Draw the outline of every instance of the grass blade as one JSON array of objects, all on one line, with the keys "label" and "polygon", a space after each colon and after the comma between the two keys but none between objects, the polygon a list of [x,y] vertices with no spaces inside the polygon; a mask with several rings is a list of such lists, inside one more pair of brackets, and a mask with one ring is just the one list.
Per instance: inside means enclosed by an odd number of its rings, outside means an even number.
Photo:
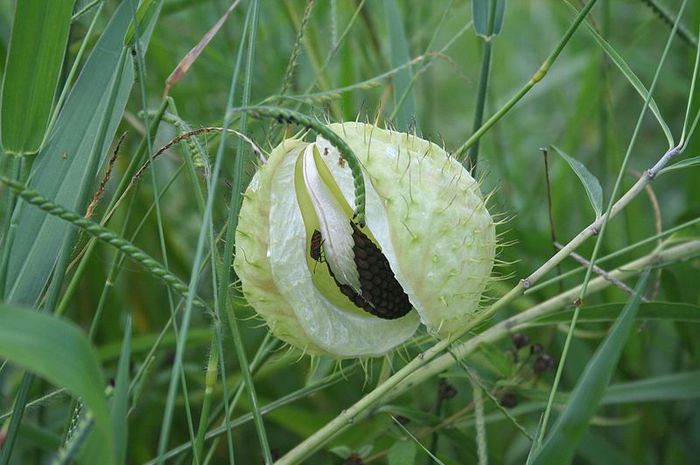
[{"label": "grass blade", "polygon": [[[416,126],[416,103],[415,96],[412,90],[412,72],[410,67],[396,73],[393,79],[394,108],[390,120],[394,120],[398,130],[405,131]],[[385,15],[387,19],[392,67],[397,67],[411,60],[406,34],[402,22],[402,14],[395,0],[384,0]]]},{"label": "grass blade", "polygon": [[536,465],[564,465],[571,462],[581,437],[588,428],[589,420],[593,417],[609,383],[625,344],[631,332],[642,295],[645,289],[649,274],[648,269],[641,277],[635,290],[635,295],[628,303],[606,339],[601,345],[587,365],[571,395],[570,400],[546,439],[541,449],[532,463]]},{"label": "grass blade", "polygon": [[[121,348],[114,385],[113,394],[110,409],[110,418],[113,430],[115,465],[121,465],[126,463],[126,456],[128,441],[128,425],[127,421],[129,402],[129,386],[130,382],[129,371],[129,366],[131,358],[131,336],[132,330],[131,317],[127,317],[124,337],[121,343]],[[106,453],[104,443],[100,442],[99,436],[93,434],[89,438],[84,450],[79,459],[81,464],[89,465],[99,463],[100,457],[104,457]]]},{"label": "grass blade", "polygon": [[34,153],[38,151],[43,140],[50,116],[60,73],[63,64],[71,21],[71,16],[75,0],[23,0],[16,3],[15,15],[3,85],[1,119],[2,144],[6,152],[20,155]]},{"label": "grass blade", "polygon": [[112,463],[113,448],[112,427],[104,394],[104,379],[96,353],[80,329],[69,323],[46,314],[6,305],[0,303],[0,357],[37,374],[57,386],[65,388],[81,399],[94,415],[96,431],[108,455],[101,457],[101,463]]},{"label": "grass blade", "polygon": [[[505,0],[473,0],[472,5],[472,9],[473,21],[476,34],[486,39],[499,34],[502,29],[505,6]],[[494,14],[493,23],[491,28],[489,23],[491,19],[490,17],[492,10]]]},{"label": "grass blade", "polygon": [[[82,211],[87,202],[87,198],[95,180],[97,170],[112,140],[128,98],[133,80],[132,62],[125,60],[122,42],[130,17],[128,9],[123,5],[115,13],[109,25],[96,45],[69,96],[44,147],[39,154],[30,174],[29,187],[73,211]],[[8,264],[6,295],[8,301],[33,305],[49,277],[59,249],[69,231],[69,226],[43,212],[20,204],[15,212],[16,233]]]}]

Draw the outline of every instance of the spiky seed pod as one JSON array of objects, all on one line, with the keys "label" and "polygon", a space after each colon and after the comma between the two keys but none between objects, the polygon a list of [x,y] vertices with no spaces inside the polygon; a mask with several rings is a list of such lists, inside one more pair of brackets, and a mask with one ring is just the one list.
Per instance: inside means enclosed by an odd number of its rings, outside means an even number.
[{"label": "spiky seed pod", "polygon": [[361,225],[352,220],[356,189],[350,169],[337,149],[320,136],[314,144],[294,139],[284,141],[272,151],[268,161],[255,176],[245,194],[237,230],[235,267],[247,300],[267,322],[275,336],[309,353],[349,357],[381,355],[409,339],[421,321],[430,333],[443,338],[463,328],[478,314],[480,299],[492,271],[496,246],[495,225],[487,210],[476,180],[440,147],[412,135],[385,130],[367,124],[347,123],[329,125],[350,147],[361,163],[366,187],[366,225]]}]

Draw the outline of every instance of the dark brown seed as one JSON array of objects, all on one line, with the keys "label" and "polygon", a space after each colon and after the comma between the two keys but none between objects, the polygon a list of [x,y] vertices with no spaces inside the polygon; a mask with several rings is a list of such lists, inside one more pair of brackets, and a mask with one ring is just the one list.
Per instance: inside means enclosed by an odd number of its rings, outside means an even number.
[{"label": "dark brown seed", "polygon": [[438,386],[438,397],[443,400],[451,399],[451,398],[455,397],[457,393],[457,389],[453,385],[447,381],[443,379]]},{"label": "dark brown seed", "polygon": [[530,353],[533,354],[537,354],[542,352],[543,350],[543,348],[541,344],[539,343],[535,343],[530,346]]},{"label": "dark brown seed", "polygon": [[525,346],[529,343],[529,337],[526,335],[522,333],[517,333],[512,335],[512,341],[514,345],[517,349],[519,349]]},{"label": "dark brown seed", "polygon": [[360,455],[356,453],[352,453],[347,457],[343,463],[345,465],[364,465],[364,461]]},{"label": "dark brown seed", "polygon": [[533,370],[538,374],[548,370],[554,368],[555,364],[554,359],[549,355],[545,353],[539,355],[535,361],[533,365]]},{"label": "dark brown seed", "polygon": [[499,401],[500,405],[508,409],[513,408],[518,405],[518,401],[516,395],[513,393],[507,392],[502,395]]}]

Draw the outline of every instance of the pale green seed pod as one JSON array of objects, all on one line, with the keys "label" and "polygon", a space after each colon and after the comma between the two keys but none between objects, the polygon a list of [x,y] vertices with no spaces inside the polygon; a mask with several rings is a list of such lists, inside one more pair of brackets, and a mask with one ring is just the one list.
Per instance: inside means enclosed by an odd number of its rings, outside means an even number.
[{"label": "pale green seed pod", "polygon": [[280,339],[311,354],[329,354],[339,357],[380,356],[410,339],[421,322],[429,333],[442,338],[461,330],[479,314],[482,293],[490,279],[496,248],[495,226],[474,178],[441,148],[413,135],[385,130],[363,123],[342,123],[328,126],[346,141],[361,163],[366,189],[366,226],[361,226],[352,221],[355,198],[352,174],[341,154],[320,136],[314,144],[288,138],[273,150],[266,164],[256,173],[245,194],[236,234],[236,255],[234,263],[245,297]]}]

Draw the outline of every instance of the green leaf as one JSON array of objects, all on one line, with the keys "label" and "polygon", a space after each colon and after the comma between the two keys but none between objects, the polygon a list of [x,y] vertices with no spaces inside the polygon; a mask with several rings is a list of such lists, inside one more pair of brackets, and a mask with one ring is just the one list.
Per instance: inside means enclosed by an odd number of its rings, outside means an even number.
[{"label": "green leaf", "polygon": [[582,436],[581,443],[580,454],[590,464],[600,464],[613,463],[617,465],[631,465],[636,463],[615,445],[607,440],[602,434],[598,434],[593,430],[589,430]]},{"label": "green leaf", "polygon": [[[162,0],[143,0],[136,11],[136,19],[139,33],[143,35],[144,31],[146,31],[154,18],[158,13],[158,8],[162,5]],[[129,47],[133,46],[134,35],[136,31],[133,19],[129,25],[129,26],[124,39],[124,46]]]},{"label": "green leaf", "polygon": [[46,131],[52,108],[66,49],[73,7],[75,0],[23,0],[17,2],[8,55],[2,93],[1,128],[2,144],[6,152],[18,155],[36,153],[39,149]]},{"label": "green leaf", "polygon": [[66,389],[82,400],[94,415],[97,434],[107,453],[108,462],[100,463],[112,463],[114,447],[112,429],[107,404],[104,393],[105,385],[104,378],[95,352],[86,337],[78,327],[68,322],[43,313],[0,304],[0,357],[5,359],[40,376],[55,385]]},{"label": "green leaf", "polygon": [[[637,319],[652,320],[659,320],[678,321],[696,323],[700,323],[700,306],[693,304],[669,302],[649,302],[641,304],[637,315]],[[624,306],[624,303],[610,303],[581,308],[578,323],[593,322],[603,322],[614,321],[619,315]],[[572,308],[548,315],[533,322],[532,326],[549,325],[559,323],[570,323],[573,312]]]},{"label": "green leaf", "polygon": [[[397,129],[401,131],[407,131],[411,126],[416,124],[416,102],[415,95],[412,90],[413,86],[413,75],[410,66],[397,72],[393,78],[394,114]],[[402,21],[402,14],[396,0],[384,0],[385,15],[389,32],[389,39],[392,67],[397,67],[408,63],[411,59],[409,51],[408,42]]]},{"label": "green leaf", "polygon": [[388,461],[389,465],[412,465],[415,463],[416,453],[416,444],[412,441],[404,440],[395,442],[389,450],[388,453]]},{"label": "green leaf", "polygon": [[609,387],[603,399],[602,404],[618,404],[646,402],[695,399],[700,398],[700,370],[660,376],[626,383],[615,384]]},{"label": "green leaf", "polygon": [[[502,29],[505,6],[505,0],[472,0],[472,7],[473,23],[476,34],[486,39],[492,38],[500,33]],[[492,30],[489,30],[489,21],[492,8],[495,8],[495,15],[493,22]]]},{"label": "green leaf", "polygon": [[[31,172],[28,187],[74,211],[83,211],[91,194],[100,164],[108,150],[128,99],[133,80],[131,61],[124,59],[123,38],[131,17],[126,1],[118,9],[88,59],[60,114],[46,143],[38,155]],[[54,218],[39,210],[19,203],[13,217],[16,228],[8,264],[5,300],[33,306],[50,275],[70,227],[58,218]],[[100,138],[101,126],[106,129]]]},{"label": "green leaf", "polygon": [[676,170],[695,166],[700,165],[700,156],[696,156],[681,161],[668,166],[661,170],[660,173],[664,173]]},{"label": "green leaf", "polygon": [[[120,465],[126,463],[126,455],[128,440],[128,426],[127,419],[128,413],[129,367],[131,355],[131,318],[127,317],[125,332],[121,347],[121,352],[117,369],[112,400],[110,407],[110,415],[114,436],[114,448],[115,464]],[[83,452],[79,458],[79,462],[83,465],[89,465],[101,462],[106,455],[105,445],[99,441],[99,436],[92,434],[88,440]]]},{"label": "green leaf", "polygon": [[635,290],[635,294],[627,304],[605,340],[598,349],[584,370],[571,394],[570,399],[532,463],[536,465],[565,465],[571,463],[581,437],[587,429],[590,420],[595,413],[608,385],[633,326],[637,310],[649,276],[648,269],[641,277]]},{"label": "green leaf", "polygon": [[581,163],[579,161],[568,155],[562,150],[555,146],[552,146],[555,150],[568,164],[581,181],[591,204],[595,212],[597,218],[602,215],[602,208],[603,198],[601,185],[596,177],[588,171],[588,169]]}]

